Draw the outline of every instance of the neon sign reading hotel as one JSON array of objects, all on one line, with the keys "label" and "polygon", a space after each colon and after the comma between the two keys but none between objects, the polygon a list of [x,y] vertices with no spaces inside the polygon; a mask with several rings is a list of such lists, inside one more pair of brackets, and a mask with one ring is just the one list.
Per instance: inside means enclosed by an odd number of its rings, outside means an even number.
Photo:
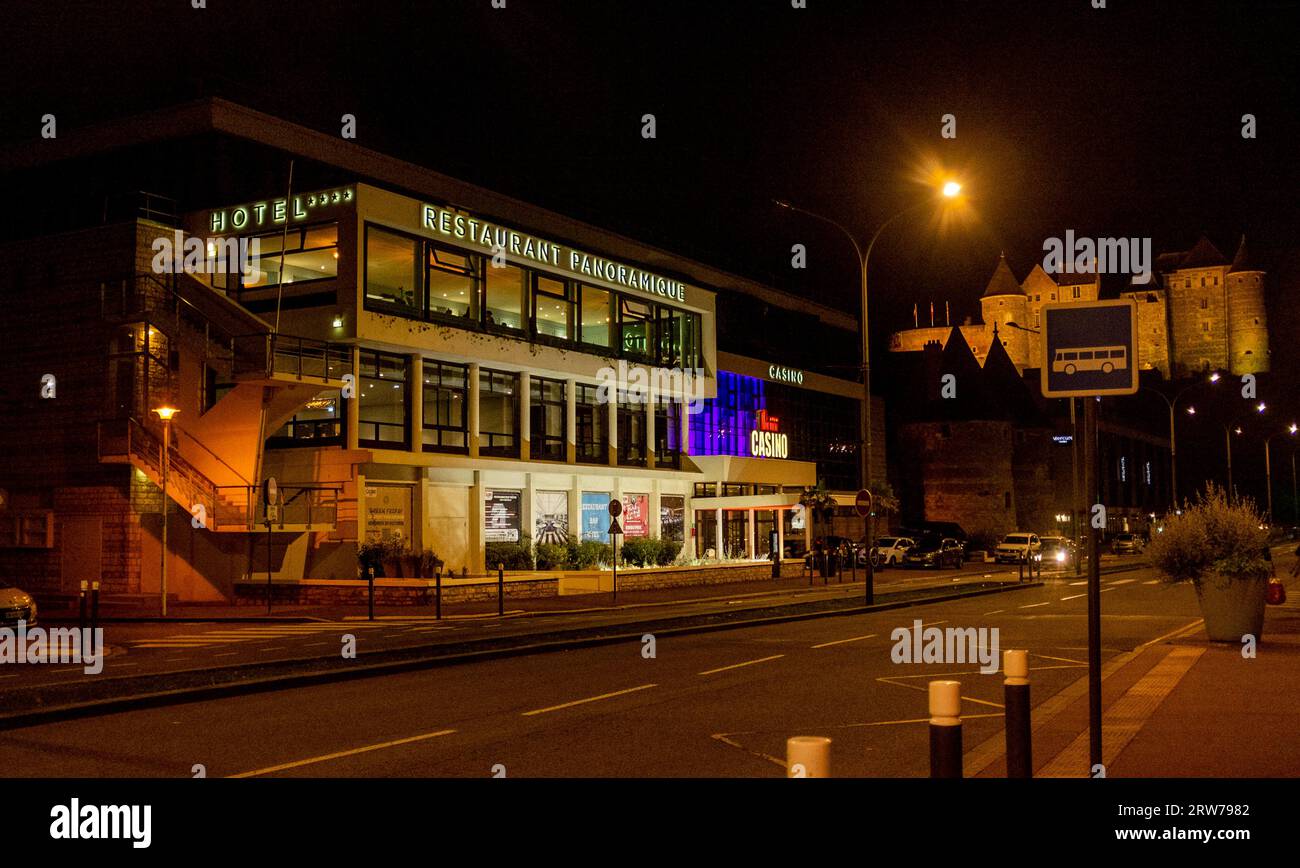
[{"label": "neon sign reading hotel", "polygon": [[470,216],[426,204],[422,206],[422,226],[443,236],[469,242],[490,251],[503,250],[509,255],[568,272],[573,275],[593,278],[669,299],[685,302],[685,284],[646,271],[582,252],[551,241],[541,239]]}]

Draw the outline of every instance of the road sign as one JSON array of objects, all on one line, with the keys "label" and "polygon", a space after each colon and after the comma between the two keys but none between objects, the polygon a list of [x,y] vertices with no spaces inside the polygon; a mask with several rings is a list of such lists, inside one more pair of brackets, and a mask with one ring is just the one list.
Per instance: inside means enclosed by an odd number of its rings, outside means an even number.
[{"label": "road sign", "polygon": [[608,506],[608,512],[611,517],[616,518],[622,514],[623,508],[621,500],[617,499],[610,499]]},{"label": "road sign", "polygon": [[264,503],[269,505],[278,503],[278,485],[275,477],[269,477],[264,481],[263,490]]},{"label": "road sign", "polygon": [[870,491],[866,489],[861,489],[857,494],[855,501],[855,509],[858,515],[865,518],[870,514],[872,506],[872,495]]},{"label": "road sign", "polygon": [[608,532],[611,535],[621,534],[622,530],[617,518],[612,518],[610,524]]},{"label": "road sign", "polygon": [[1137,324],[1136,305],[1131,299],[1043,304],[1042,315],[1044,353],[1041,374],[1042,394],[1047,397],[1088,397],[1106,395],[1134,394],[1138,391]]}]

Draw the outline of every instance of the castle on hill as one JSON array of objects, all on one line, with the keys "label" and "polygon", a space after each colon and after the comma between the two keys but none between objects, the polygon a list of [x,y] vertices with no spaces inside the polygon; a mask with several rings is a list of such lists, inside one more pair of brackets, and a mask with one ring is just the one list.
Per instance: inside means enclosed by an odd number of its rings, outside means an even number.
[{"label": "castle on hill", "polygon": [[[1264,298],[1265,270],[1249,254],[1244,235],[1231,262],[1204,236],[1190,250],[1159,254],[1145,284],[1127,277],[1120,287],[1107,286],[1109,297],[1131,298],[1136,302],[1139,333],[1137,355],[1140,370],[1159,370],[1167,379],[1210,370],[1228,370],[1234,375],[1269,371],[1269,344]],[[956,327],[982,366],[996,337],[1018,372],[1043,365],[1043,337],[1025,329],[1040,329],[1042,306],[1056,302],[1095,301],[1103,295],[1102,277],[1094,273],[1049,273],[1037,263],[1023,281],[1019,281],[1002,255],[981,298],[982,324],[965,323]],[[890,349],[895,352],[921,352],[930,341],[945,345],[955,328],[947,325],[907,329],[891,334]]]}]

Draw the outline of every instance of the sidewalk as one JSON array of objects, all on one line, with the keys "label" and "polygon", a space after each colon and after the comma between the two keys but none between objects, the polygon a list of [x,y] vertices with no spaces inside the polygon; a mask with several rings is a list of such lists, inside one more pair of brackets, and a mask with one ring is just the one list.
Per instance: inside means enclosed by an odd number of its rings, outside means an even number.
[{"label": "sidewalk", "polygon": [[[1202,621],[1120,656],[1103,667],[1103,758],[1107,777],[1250,778],[1300,778],[1300,618],[1300,580],[1288,577],[1293,556],[1276,554],[1279,576],[1287,586],[1287,604],[1267,607],[1263,635],[1254,658],[1243,657],[1241,645],[1207,641]],[[1087,676],[1033,708],[1034,777],[1086,777],[1089,766]],[[966,753],[967,776],[1005,777],[1005,757],[993,738]]]}]

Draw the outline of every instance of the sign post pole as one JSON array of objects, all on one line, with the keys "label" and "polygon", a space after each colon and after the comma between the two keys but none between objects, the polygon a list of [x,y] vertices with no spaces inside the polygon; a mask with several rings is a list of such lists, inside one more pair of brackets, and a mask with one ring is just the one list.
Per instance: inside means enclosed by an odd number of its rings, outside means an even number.
[{"label": "sign post pole", "polygon": [[612,497],[608,505],[608,510],[611,520],[608,532],[610,536],[612,545],[612,602],[616,604],[617,598],[618,537],[622,531],[618,518],[623,513],[623,506],[621,500]]},{"label": "sign post pole", "polygon": [[873,496],[868,489],[863,488],[858,493],[855,499],[855,509],[860,517],[865,518],[866,539],[865,539],[867,555],[864,571],[865,599],[865,604],[869,606],[874,604],[874,567],[872,561],[871,551],[873,546],[874,526],[874,511]]},{"label": "sign post pole", "polygon": [[[1090,777],[1102,763],[1102,701],[1101,692],[1099,531],[1090,519],[1088,525],[1088,545],[1087,614],[1088,632]],[[1098,493],[1097,442],[1097,399],[1084,398],[1084,450],[1085,492],[1089,498],[1096,498]]]}]

